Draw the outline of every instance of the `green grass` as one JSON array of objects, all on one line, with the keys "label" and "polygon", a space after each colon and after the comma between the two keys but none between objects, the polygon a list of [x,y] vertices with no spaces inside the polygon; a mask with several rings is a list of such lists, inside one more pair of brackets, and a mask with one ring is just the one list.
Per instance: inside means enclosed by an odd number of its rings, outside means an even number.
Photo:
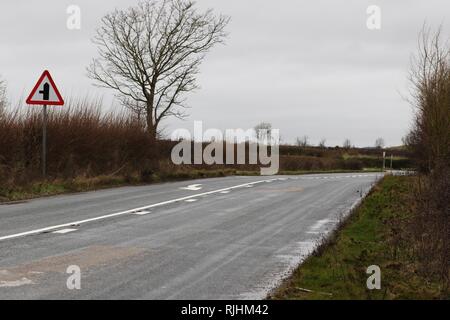
[{"label": "green grass", "polygon": [[[419,273],[412,243],[408,238],[408,227],[411,215],[411,186],[414,182],[415,177],[399,177],[387,176],[380,182],[363,202],[326,242],[321,246],[277,289],[268,297],[274,299],[438,299],[440,290],[438,280],[426,279]],[[381,269],[381,290],[368,290],[366,286],[367,275],[366,268],[372,265],[378,265]]]},{"label": "green grass", "polygon": [[130,184],[136,184],[136,181],[130,181],[126,178],[113,176],[100,176],[93,178],[84,178],[80,177],[75,179],[67,180],[62,180],[58,179],[50,181],[40,181],[21,186],[16,186],[7,188],[5,187],[0,187],[0,202],[11,202],[40,197],[62,194],[66,193],[81,192]]}]

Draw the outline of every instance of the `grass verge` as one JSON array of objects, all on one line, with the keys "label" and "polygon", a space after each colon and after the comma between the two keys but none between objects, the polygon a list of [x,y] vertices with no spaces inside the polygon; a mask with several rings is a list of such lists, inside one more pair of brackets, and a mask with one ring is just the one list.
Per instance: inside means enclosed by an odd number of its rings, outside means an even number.
[{"label": "grass verge", "polygon": [[[269,295],[269,299],[392,299],[440,299],[440,288],[438,280],[421,275],[415,253],[413,241],[410,241],[409,231],[413,211],[412,190],[416,177],[409,176],[405,177],[386,176],[372,191],[362,203],[352,214],[303,264],[296,269],[290,278],[286,279],[282,285]],[[366,284],[367,278],[366,269],[372,265],[378,265],[381,269],[381,290],[368,290]]]},{"label": "grass verge", "polygon": [[178,172],[154,173],[144,177],[138,176],[121,176],[117,175],[111,176],[99,176],[90,178],[82,177],[66,180],[58,179],[35,182],[21,186],[8,187],[0,186],[0,203],[19,201],[41,197],[71,193],[92,191],[115,187],[144,185],[163,182],[188,180],[192,179],[205,178],[221,177],[233,175],[245,175],[257,174],[250,172],[239,172],[235,170],[192,170],[190,171]]}]

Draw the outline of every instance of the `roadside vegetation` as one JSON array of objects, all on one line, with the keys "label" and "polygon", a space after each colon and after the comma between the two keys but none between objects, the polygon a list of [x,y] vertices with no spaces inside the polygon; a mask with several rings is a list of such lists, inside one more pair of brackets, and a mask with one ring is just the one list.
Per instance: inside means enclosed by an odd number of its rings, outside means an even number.
[{"label": "roadside vegetation", "polygon": [[412,150],[417,168],[420,175],[419,188],[416,195],[417,203],[414,225],[415,242],[419,245],[419,256],[423,270],[430,274],[439,276],[442,284],[448,293],[450,286],[450,46],[449,39],[443,39],[440,30],[433,34],[429,29],[424,28],[420,36],[419,51],[415,58],[410,77],[414,92],[412,103],[415,111],[415,119],[413,127],[407,139],[408,146]]},{"label": "roadside vegetation", "polygon": [[[448,298],[448,290],[441,280],[438,273],[431,273],[422,266],[420,245],[415,239],[415,212],[417,203],[416,194],[420,188],[419,178],[415,176],[387,176],[376,186],[360,206],[354,210],[349,219],[342,223],[339,227],[280,287],[270,295],[271,299],[429,299]],[[378,265],[381,270],[381,290],[368,290],[366,284],[368,276],[366,269],[372,265]]]},{"label": "roadside vegetation", "polygon": [[[6,87],[0,82],[0,202],[16,201],[35,197],[72,192],[86,191],[118,186],[143,184],[177,180],[238,175],[259,175],[260,165],[174,165],[170,159],[171,151],[176,142],[160,138],[155,140],[148,132],[145,120],[129,110],[105,113],[101,101],[87,98],[81,100],[69,99],[63,108],[55,107],[48,111],[48,139],[47,176],[43,179],[41,172],[42,125],[40,108],[24,107],[20,102],[13,106],[6,100]],[[335,173],[333,172],[380,171],[382,164],[382,150],[377,148],[327,147],[323,145],[316,146],[304,145],[280,145],[280,174]],[[393,169],[407,168],[411,166],[407,151],[401,148],[386,150],[396,155],[393,161]],[[224,159],[227,154],[224,146]]]},{"label": "roadside vegetation", "polygon": [[[130,111],[103,113],[101,102],[85,99],[80,101],[68,99],[64,108],[54,108],[49,111],[48,120],[48,156],[47,168],[48,176],[44,179],[41,174],[41,144],[42,126],[40,110],[32,107],[25,108],[19,104],[15,107],[4,108],[0,115],[0,201],[14,201],[44,195],[93,190],[107,187],[209,177],[217,177],[231,175],[259,175],[259,165],[174,165],[170,159],[171,151],[177,141],[154,139],[147,132],[145,122],[137,118]],[[360,149],[356,148],[280,145],[280,174],[293,174],[368,171],[380,171],[382,164],[382,151],[374,148]],[[399,149],[391,151],[397,155],[393,162],[394,169],[411,167],[405,150]]]},{"label": "roadside vegetation", "polygon": [[[410,78],[412,84],[415,119],[413,126],[405,142],[411,153],[416,174],[408,177],[387,176],[340,227],[270,297],[274,299],[450,299],[450,50],[449,43],[441,39],[440,31],[434,34],[424,27],[419,40],[419,52],[416,56],[412,68]],[[379,265],[382,273],[382,290],[368,290],[366,286],[366,268],[372,265]]]}]

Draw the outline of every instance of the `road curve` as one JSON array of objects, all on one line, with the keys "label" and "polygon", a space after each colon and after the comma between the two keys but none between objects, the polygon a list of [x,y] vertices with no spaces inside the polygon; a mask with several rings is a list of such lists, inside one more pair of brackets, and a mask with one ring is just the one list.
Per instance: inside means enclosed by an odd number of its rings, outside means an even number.
[{"label": "road curve", "polygon": [[[373,173],[256,177],[229,177],[169,183],[137,187],[128,187],[38,199],[19,203],[0,205],[0,299],[261,299],[307,255],[318,241],[366,194],[381,175]],[[68,266],[80,267],[81,275],[81,289],[68,289],[67,282],[71,274],[67,273]]]}]

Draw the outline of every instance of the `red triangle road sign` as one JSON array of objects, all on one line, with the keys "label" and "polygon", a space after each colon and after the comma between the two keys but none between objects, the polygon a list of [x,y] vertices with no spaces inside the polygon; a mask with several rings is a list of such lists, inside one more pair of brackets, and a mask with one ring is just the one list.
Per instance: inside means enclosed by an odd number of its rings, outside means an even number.
[{"label": "red triangle road sign", "polygon": [[50,71],[45,70],[37,82],[35,86],[26,100],[26,103],[30,105],[64,105],[64,101],[55,84],[49,72]]}]

